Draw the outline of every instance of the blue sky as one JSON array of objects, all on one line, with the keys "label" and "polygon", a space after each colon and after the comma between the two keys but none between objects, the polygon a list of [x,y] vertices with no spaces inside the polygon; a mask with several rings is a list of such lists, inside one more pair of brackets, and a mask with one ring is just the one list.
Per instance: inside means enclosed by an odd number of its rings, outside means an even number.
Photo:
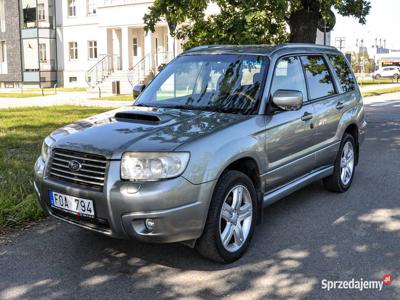
[{"label": "blue sky", "polygon": [[366,25],[360,25],[356,19],[349,17],[344,17],[337,15],[337,21],[336,26],[332,32],[332,45],[335,45],[335,37],[346,37],[346,48],[354,48],[356,43],[356,39],[364,39],[367,47],[374,44],[374,39],[377,38],[387,39],[387,47],[394,49],[400,49],[400,0],[371,0],[371,8],[369,16],[367,16],[367,21]]}]

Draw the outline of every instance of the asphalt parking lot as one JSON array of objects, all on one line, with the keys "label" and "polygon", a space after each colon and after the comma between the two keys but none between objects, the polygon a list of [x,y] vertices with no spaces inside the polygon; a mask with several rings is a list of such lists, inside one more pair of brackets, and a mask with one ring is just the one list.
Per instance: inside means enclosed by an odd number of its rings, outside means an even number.
[{"label": "asphalt parking lot", "polygon": [[[334,194],[324,190],[321,183],[317,182],[265,209],[263,225],[258,226],[250,248],[244,257],[231,265],[216,264],[203,259],[193,250],[181,245],[152,245],[112,239],[52,220],[46,220],[31,228],[20,233],[2,238],[0,246],[0,299],[170,299],[174,298],[197,299],[210,299],[222,297],[233,299],[382,299],[400,299],[400,94],[370,98],[366,107],[369,128],[352,188],[346,194]],[[357,290],[353,289],[339,289],[327,291],[322,284],[323,280],[341,281],[346,280],[381,281],[384,274],[390,274],[394,281],[380,290],[374,289]]]}]

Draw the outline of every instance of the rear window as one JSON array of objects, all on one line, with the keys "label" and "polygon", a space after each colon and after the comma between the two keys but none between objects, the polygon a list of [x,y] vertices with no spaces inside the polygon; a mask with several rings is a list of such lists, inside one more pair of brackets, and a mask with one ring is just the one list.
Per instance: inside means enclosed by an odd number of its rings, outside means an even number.
[{"label": "rear window", "polygon": [[336,74],[339,79],[341,87],[343,92],[347,92],[355,90],[356,82],[354,77],[349,66],[346,61],[345,57],[341,55],[328,55],[329,59],[333,66]]},{"label": "rear window", "polygon": [[335,90],[332,79],[325,61],[322,56],[317,55],[301,56],[301,58],[306,73],[306,77],[309,88],[310,96],[310,100],[312,100],[324,97],[335,94]]}]

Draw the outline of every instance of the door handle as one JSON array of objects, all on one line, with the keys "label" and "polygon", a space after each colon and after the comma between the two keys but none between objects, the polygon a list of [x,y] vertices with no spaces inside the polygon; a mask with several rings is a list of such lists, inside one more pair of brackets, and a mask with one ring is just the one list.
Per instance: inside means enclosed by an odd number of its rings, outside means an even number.
[{"label": "door handle", "polygon": [[302,121],[308,121],[312,119],[313,118],[313,114],[308,112],[305,112],[303,116],[301,118]]},{"label": "door handle", "polygon": [[344,109],[345,104],[344,103],[339,101],[336,106],[336,109],[341,110],[343,107]]}]

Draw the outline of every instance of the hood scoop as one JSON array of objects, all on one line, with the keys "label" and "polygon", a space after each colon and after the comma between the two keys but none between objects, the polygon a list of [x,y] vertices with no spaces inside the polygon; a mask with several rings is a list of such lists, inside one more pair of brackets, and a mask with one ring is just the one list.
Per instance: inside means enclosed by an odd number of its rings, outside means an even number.
[{"label": "hood scoop", "polygon": [[126,121],[124,122],[134,121],[156,123],[163,121],[161,117],[152,113],[140,111],[122,111],[124,112],[119,112],[115,114],[115,119],[119,121]]}]

